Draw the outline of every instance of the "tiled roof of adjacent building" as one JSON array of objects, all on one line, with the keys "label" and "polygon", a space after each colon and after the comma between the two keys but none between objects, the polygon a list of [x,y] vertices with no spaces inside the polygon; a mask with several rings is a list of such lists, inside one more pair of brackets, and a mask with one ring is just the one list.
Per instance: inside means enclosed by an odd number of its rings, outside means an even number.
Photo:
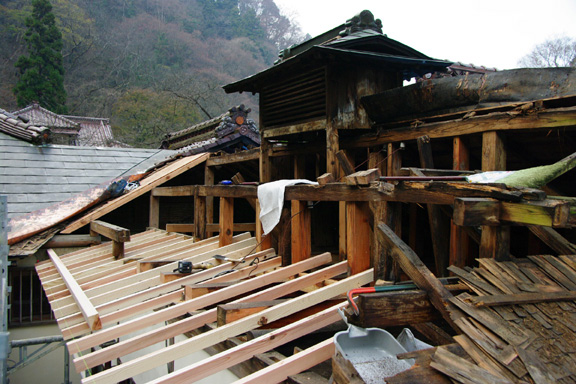
[{"label": "tiled roof of adjacent building", "polygon": [[2,130],[0,134],[0,195],[8,195],[8,217],[10,218],[40,209],[64,200],[71,196],[119,176],[133,174],[146,169],[172,155],[174,151],[151,149],[86,147],[57,145],[47,145],[37,146],[7,134]]}]

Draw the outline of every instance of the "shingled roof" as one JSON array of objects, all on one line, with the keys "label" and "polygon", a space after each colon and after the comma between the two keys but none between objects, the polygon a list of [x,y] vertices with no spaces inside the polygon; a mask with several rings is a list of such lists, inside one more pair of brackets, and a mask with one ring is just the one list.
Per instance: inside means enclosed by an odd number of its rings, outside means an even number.
[{"label": "shingled roof", "polygon": [[[83,147],[59,145],[49,145],[37,146],[24,139],[14,137],[4,133],[4,129],[0,129],[0,195],[8,195],[8,218],[43,208],[66,199],[77,193],[124,174],[129,175],[148,168],[157,162],[163,160],[175,152],[166,150],[123,148],[124,149]],[[1,113],[0,121],[3,121]]]}]

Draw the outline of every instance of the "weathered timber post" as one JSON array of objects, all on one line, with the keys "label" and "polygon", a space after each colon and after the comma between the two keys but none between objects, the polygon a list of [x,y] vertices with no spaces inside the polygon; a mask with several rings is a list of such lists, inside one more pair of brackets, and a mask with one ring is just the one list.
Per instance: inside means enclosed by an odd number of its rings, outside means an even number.
[{"label": "weathered timber post", "polygon": [[194,193],[194,233],[195,237],[199,240],[205,239],[207,234],[206,229],[206,196],[200,196],[197,189],[196,189]]},{"label": "weathered timber post", "polygon": [[150,196],[149,217],[149,227],[154,228],[159,228],[160,216],[160,197],[154,196],[151,192]]},{"label": "weathered timber post", "polygon": [[232,243],[233,234],[234,216],[234,198],[228,197],[220,197],[220,204],[219,227],[220,230],[219,235],[219,246],[222,247],[228,245]]},{"label": "weathered timber post", "polygon": [[[464,229],[454,224],[453,220],[451,220],[450,246],[449,265],[454,265],[461,268],[471,264],[473,260],[470,254],[469,246],[470,240]],[[455,137],[453,140],[453,170],[469,170],[469,151],[467,146],[462,137]]]},{"label": "weathered timber post", "polygon": [[[482,230],[479,255],[482,258],[493,258],[500,261],[509,259],[510,253],[510,230],[509,226],[482,226]],[[502,136],[498,131],[483,132],[482,151],[482,171],[501,171],[506,169],[506,152]]]},{"label": "weathered timber post", "polygon": [[368,202],[346,202],[347,225],[346,232],[347,255],[350,274],[356,274],[364,271],[370,268],[371,259],[370,236],[371,229],[370,224],[369,206]]}]

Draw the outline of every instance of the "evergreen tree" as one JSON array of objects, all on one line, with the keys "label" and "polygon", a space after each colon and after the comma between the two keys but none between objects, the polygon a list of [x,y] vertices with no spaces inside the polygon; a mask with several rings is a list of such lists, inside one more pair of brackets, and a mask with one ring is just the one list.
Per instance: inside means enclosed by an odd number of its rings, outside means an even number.
[{"label": "evergreen tree", "polygon": [[18,105],[23,107],[35,101],[44,107],[56,113],[67,113],[66,102],[66,93],[63,82],[64,76],[63,60],[61,51],[63,46],[62,36],[56,25],[51,3],[47,0],[32,0],[33,10],[32,15],[26,19],[27,31],[24,38],[27,46],[28,56],[24,55],[19,58],[15,65],[19,71],[19,79],[14,89]]}]

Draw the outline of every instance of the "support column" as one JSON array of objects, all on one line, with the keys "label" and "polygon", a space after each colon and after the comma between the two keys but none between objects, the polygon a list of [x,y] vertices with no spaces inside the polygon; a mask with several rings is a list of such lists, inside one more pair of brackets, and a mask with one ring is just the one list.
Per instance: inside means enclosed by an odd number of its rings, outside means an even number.
[{"label": "support column", "polygon": [[[385,205],[385,224],[394,231],[397,236],[401,238],[401,226],[402,222],[401,218],[402,208],[401,203],[387,202]],[[401,167],[401,156],[398,150],[400,144],[390,143],[387,146],[387,154],[386,175],[391,176],[397,176]],[[385,255],[385,269],[384,273],[386,280],[399,281],[401,272],[397,262],[394,261],[392,257],[389,249],[387,249]]]},{"label": "support column", "polygon": [[272,181],[272,169],[270,153],[271,149],[271,145],[269,141],[262,136],[261,140],[260,151],[259,165],[260,179],[260,183],[264,183]]},{"label": "support column", "polygon": [[[341,168],[336,154],[339,150],[339,144],[338,131],[331,122],[328,122],[326,126],[326,159],[327,161],[326,172],[331,173],[334,177],[334,179],[338,181],[342,175],[341,172]],[[339,258],[340,261],[345,260],[347,256],[346,251],[347,251],[346,240],[346,210],[344,202],[339,202]]]},{"label": "support column", "polygon": [[196,191],[194,198],[194,233],[195,237],[199,240],[205,239],[207,234],[206,231],[206,196],[199,196]]},{"label": "support column", "polygon": [[[451,220],[450,248],[449,265],[454,265],[461,268],[472,265],[473,261],[469,251],[469,246],[470,238],[462,228],[454,224],[453,220]],[[453,140],[453,170],[469,170],[470,166],[469,161],[469,151],[467,146],[461,137],[455,137]]]},{"label": "support column", "polygon": [[[449,220],[442,214],[440,206],[433,204],[426,204],[432,241],[433,252],[435,260],[435,272],[437,276],[444,276],[447,272],[449,253]],[[434,164],[430,139],[428,136],[422,136],[417,139],[421,168],[435,168]]]},{"label": "support column", "polygon": [[259,217],[260,215],[260,206],[259,201],[260,200],[256,199],[256,216],[255,220],[256,228],[256,239],[259,245],[256,251],[260,251],[272,248],[272,243],[270,234],[263,236],[263,230],[262,225]]},{"label": "support column", "polygon": [[220,197],[220,204],[219,227],[220,230],[219,235],[219,246],[222,247],[228,245],[232,243],[233,234],[234,208],[234,199],[230,197]]},{"label": "support column", "polygon": [[[374,269],[374,280],[385,280],[385,255],[383,245],[378,240],[373,231],[371,231],[371,265]],[[369,150],[368,157],[368,168],[371,169],[378,168],[382,175],[386,174],[386,164],[384,152],[380,146]],[[373,215],[373,228],[377,228],[378,222],[385,222],[386,204],[385,202],[369,202]]]},{"label": "support column", "polygon": [[[508,260],[510,255],[510,230],[509,226],[482,226],[482,231],[479,256],[482,258],[493,258],[499,261]],[[483,133],[482,152],[482,171],[500,171],[506,169],[506,153],[503,139],[500,133],[495,131]]]},{"label": "support column", "polygon": [[292,258],[291,262],[294,263],[307,259],[311,256],[311,213],[307,206],[307,201],[292,200],[291,203],[291,239],[292,237],[291,246],[291,252]]},{"label": "support column", "polygon": [[[214,215],[214,196],[206,196],[206,221],[208,224],[212,224],[214,220],[213,221]],[[215,181],[214,169],[206,164],[205,167],[205,173],[204,184],[210,186],[214,185]],[[208,238],[213,236],[213,232],[208,232],[207,234]]]},{"label": "support column", "polygon": [[371,257],[370,240],[370,235],[371,231],[370,224],[369,206],[367,202],[346,202],[347,224],[346,232],[347,236],[347,251],[348,263],[350,274],[356,274],[364,271],[370,268]]},{"label": "support column", "polygon": [[149,227],[154,228],[159,228],[160,204],[160,198],[152,195],[151,193],[150,195],[149,218]]}]

